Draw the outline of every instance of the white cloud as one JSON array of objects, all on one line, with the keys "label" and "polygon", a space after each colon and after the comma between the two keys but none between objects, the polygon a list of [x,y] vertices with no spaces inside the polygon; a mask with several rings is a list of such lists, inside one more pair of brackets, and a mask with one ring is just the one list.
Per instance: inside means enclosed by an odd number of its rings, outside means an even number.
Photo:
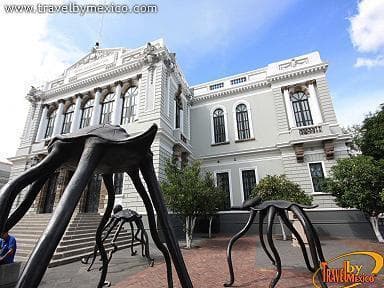
[{"label": "white cloud", "polygon": [[347,99],[343,97],[334,97],[336,114],[339,122],[343,127],[351,126],[355,124],[361,124],[365,117],[367,115],[371,112],[375,112],[384,101],[384,90],[379,90],[377,91],[369,91],[369,93],[365,94],[356,95],[352,98]]},{"label": "white cloud", "polygon": [[350,18],[351,25],[350,34],[353,43],[356,48],[361,52],[381,52],[384,48],[384,0],[361,0],[358,5],[358,14],[357,14]]},{"label": "white cloud", "polygon": [[377,66],[384,66],[384,56],[382,55],[380,55],[375,58],[372,58],[358,57],[354,66],[357,67],[362,67],[367,66],[365,67],[371,68]]},{"label": "white cloud", "polygon": [[0,96],[0,131],[1,135],[0,158],[9,157],[14,156],[17,147],[18,147],[25,121],[29,103],[24,98],[31,85],[35,85],[44,80],[48,80],[62,72],[66,66],[78,58],[83,53],[78,49],[67,39],[54,34],[56,32],[49,29],[49,17],[46,15],[16,14],[5,14],[2,7],[5,1],[0,0],[0,39],[2,39],[0,47],[0,61],[2,69],[0,69],[0,78],[2,82],[2,90]]},{"label": "white cloud", "polygon": [[358,58],[354,66],[357,67],[366,67],[371,68],[377,66],[384,66],[384,24],[384,0],[363,0],[358,3],[358,13],[350,18],[350,37],[355,48],[360,52],[377,54],[376,56],[362,57]]}]

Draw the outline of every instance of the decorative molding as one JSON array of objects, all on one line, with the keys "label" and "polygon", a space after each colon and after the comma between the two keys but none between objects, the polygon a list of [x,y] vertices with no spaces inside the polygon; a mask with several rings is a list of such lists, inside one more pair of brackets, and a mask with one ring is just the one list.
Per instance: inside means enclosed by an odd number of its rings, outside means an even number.
[{"label": "decorative molding", "polygon": [[297,161],[297,163],[303,163],[304,161],[304,144],[302,143],[298,144],[295,144],[293,145]]},{"label": "decorative molding", "polygon": [[334,144],[333,140],[327,140],[323,141],[324,152],[327,160],[333,160],[334,158]]}]

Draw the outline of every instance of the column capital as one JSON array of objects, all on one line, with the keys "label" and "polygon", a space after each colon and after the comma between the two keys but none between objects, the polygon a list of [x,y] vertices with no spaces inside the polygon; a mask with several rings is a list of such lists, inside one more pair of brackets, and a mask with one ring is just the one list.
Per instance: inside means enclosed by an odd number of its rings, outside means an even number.
[{"label": "column capital", "polygon": [[64,104],[65,102],[65,100],[63,99],[59,99],[57,102],[60,104]]},{"label": "column capital", "polygon": [[142,78],[142,74],[141,73],[136,75],[136,79],[138,80]]},{"label": "column capital", "polygon": [[82,93],[78,93],[76,94],[75,95],[75,99],[80,98],[82,98],[84,95]]},{"label": "column capital", "polygon": [[45,103],[43,105],[42,103],[42,108],[45,109],[49,109],[50,105]]},{"label": "column capital", "polygon": [[114,82],[115,87],[116,86],[120,85],[122,87],[123,86],[123,82],[121,80],[117,80],[119,81]]},{"label": "column capital", "polygon": [[100,92],[101,93],[103,89],[101,87],[98,87],[94,88],[94,90],[95,94],[96,92]]},{"label": "column capital", "polygon": [[312,85],[316,84],[316,80],[310,80],[306,82],[306,85],[311,85],[312,83]]}]

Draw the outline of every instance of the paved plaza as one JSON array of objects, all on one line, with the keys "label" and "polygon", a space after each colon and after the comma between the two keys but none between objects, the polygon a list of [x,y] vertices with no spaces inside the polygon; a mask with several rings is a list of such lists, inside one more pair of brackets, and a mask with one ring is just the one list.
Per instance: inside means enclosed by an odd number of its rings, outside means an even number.
[{"label": "paved plaza", "polygon": [[[182,249],[183,254],[194,286],[199,288],[222,287],[228,276],[228,270],[226,262],[226,248],[230,237],[221,235],[211,239],[199,238],[195,243],[196,247],[191,250]],[[145,259],[140,256],[130,256],[130,249],[119,251],[115,254],[110,264],[107,279],[112,282],[112,287],[121,288],[137,287],[142,288],[154,288],[167,287],[165,265],[159,252],[155,247],[151,247],[151,253],[155,259],[155,267],[148,267]],[[235,287],[250,287],[261,288],[268,287],[270,281],[275,273],[267,258],[262,251],[259,243],[255,236],[241,238],[233,248],[233,257],[235,272]],[[98,268],[101,264],[97,262],[90,272],[86,271],[87,265],[77,262],[66,265],[48,269],[39,287],[47,288],[90,287],[95,287],[99,276]],[[292,247],[291,241],[283,241],[277,238],[275,243],[281,255],[283,266],[283,274],[277,286],[286,288],[291,287],[314,287],[312,283],[312,274],[305,269],[304,261],[299,249]],[[384,245],[372,241],[331,239],[326,240],[322,239],[323,249],[327,260],[344,253],[359,250],[377,251],[383,253]],[[358,287],[384,287],[383,270],[373,286],[362,285]],[[365,267],[372,267],[372,263],[369,257],[359,257],[358,262]],[[174,279],[175,287],[180,287],[175,270]],[[329,285],[329,287],[340,287],[340,285],[336,286]]]}]

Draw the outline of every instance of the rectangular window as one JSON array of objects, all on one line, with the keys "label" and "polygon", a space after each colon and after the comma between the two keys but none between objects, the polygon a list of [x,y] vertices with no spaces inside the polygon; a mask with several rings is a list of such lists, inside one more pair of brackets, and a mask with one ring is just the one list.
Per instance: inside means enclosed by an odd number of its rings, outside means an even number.
[{"label": "rectangular window", "polygon": [[317,162],[319,163],[309,163],[309,167],[312,181],[314,192],[322,192],[322,185],[324,181],[325,176],[324,175],[323,167],[321,162]]},{"label": "rectangular window", "polygon": [[216,174],[217,183],[217,187],[221,188],[225,193],[226,197],[225,196],[224,206],[224,210],[229,210],[231,206],[230,201],[230,192],[229,173],[227,172],[221,172]]},{"label": "rectangular window", "polygon": [[256,177],[255,170],[253,169],[251,170],[242,170],[242,182],[243,186],[244,200],[248,200],[250,196],[252,189],[255,187],[256,183]]},{"label": "rectangular window", "polygon": [[123,191],[123,187],[124,175],[123,173],[115,173],[114,176],[114,181],[113,181],[115,193],[117,195],[121,195]]}]

